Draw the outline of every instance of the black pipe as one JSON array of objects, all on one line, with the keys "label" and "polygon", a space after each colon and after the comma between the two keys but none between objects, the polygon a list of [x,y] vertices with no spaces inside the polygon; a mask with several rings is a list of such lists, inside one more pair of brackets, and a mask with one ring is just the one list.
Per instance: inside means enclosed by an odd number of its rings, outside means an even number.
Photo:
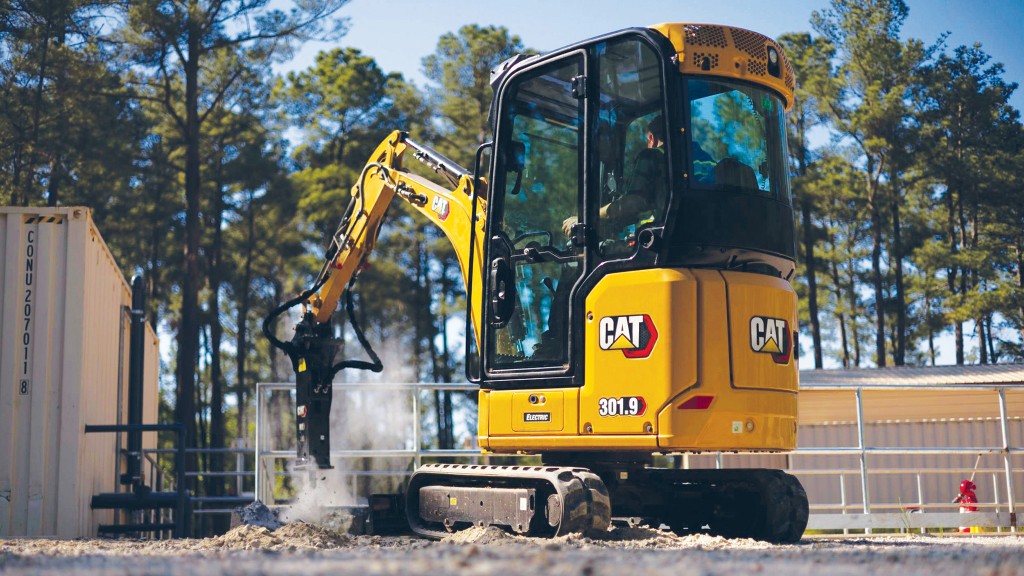
[{"label": "black pipe", "polygon": [[[141,275],[136,275],[131,281],[132,289],[131,321],[129,345],[128,400],[128,415],[127,422],[130,426],[142,424],[143,412],[145,345],[145,313],[146,299],[144,283]],[[127,483],[131,485],[134,492],[142,486],[142,430],[128,432],[127,455]]]},{"label": "black pipe", "polygon": [[94,495],[91,500],[91,509],[100,509],[135,510],[170,508],[177,508],[177,491],[173,492],[154,492],[144,495],[123,492],[119,493],[106,493]]},{"label": "black pipe", "polygon": [[176,527],[174,523],[143,523],[139,524],[109,525],[100,525],[97,531],[101,534],[130,534],[142,532],[162,532],[166,530],[172,530]]},{"label": "black pipe", "polygon": [[85,425],[84,430],[85,433],[106,433],[129,432],[157,432],[170,431],[179,432],[183,425],[179,423],[172,423],[170,424],[143,424],[131,425],[127,424],[123,425]]}]

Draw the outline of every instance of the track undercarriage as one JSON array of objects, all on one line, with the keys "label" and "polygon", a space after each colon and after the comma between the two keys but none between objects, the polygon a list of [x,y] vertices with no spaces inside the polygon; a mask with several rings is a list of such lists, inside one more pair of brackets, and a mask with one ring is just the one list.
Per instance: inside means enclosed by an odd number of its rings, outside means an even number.
[{"label": "track undercarriage", "polygon": [[586,468],[556,465],[518,466],[432,465],[422,466],[410,482],[405,509],[413,532],[431,538],[442,538],[451,532],[475,525],[496,525],[517,534],[545,537],[606,531],[611,522],[633,525],[666,526],[678,534],[704,533],[734,538],[750,538],[779,543],[799,542],[808,521],[808,503],[804,490],[796,478],[779,470],[755,469],[708,469],[687,470],[646,467],[643,461],[603,460],[585,459]]},{"label": "track undercarriage", "polygon": [[441,538],[456,530],[476,525],[497,525],[523,535],[554,537],[572,533],[602,532],[608,529],[611,514],[608,493],[600,477],[585,469],[553,466],[488,466],[445,464],[434,464],[421,467],[410,481],[406,499],[406,511],[412,531],[427,537]]}]

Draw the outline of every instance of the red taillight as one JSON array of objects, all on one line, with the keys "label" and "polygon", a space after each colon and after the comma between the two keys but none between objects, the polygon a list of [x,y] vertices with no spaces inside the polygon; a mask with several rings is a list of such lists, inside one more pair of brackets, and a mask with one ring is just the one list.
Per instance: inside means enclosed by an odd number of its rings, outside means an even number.
[{"label": "red taillight", "polygon": [[713,396],[694,396],[678,406],[678,409],[685,410],[704,410],[709,408],[714,398]]}]

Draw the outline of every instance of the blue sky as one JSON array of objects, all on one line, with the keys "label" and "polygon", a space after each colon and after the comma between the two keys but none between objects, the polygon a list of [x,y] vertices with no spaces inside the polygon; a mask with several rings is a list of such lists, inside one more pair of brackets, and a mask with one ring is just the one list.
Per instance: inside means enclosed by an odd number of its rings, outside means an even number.
[{"label": "blue sky", "polygon": [[[350,31],[340,41],[328,44],[310,43],[283,70],[308,67],[319,50],[336,46],[353,46],[373,57],[386,72],[399,72],[422,87],[426,84],[421,65],[422,58],[433,51],[440,36],[465,24],[502,25],[521,37],[526,46],[544,51],[619,29],[668,21],[729,24],[750,29],[775,37],[786,32],[810,30],[809,20],[812,11],[827,7],[827,0],[804,1],[788,0],[704,0],[599,0],[577,1],[539,0],[352,0],[341,12],[350,19]],[[1024,0],[908,0],[910,12],[903,30],[904,36],[918,38],[930,44],[944,32],[951,32],[947,43],[950,47],[981,42],[984,49],[1006,68],[1005,79],[1024,84],[1024,43],[1021,39],[1021,26],[1024,22]],[[1024,90],[1019,90],[1012,102],[1019,109],[1024,108]]]}]

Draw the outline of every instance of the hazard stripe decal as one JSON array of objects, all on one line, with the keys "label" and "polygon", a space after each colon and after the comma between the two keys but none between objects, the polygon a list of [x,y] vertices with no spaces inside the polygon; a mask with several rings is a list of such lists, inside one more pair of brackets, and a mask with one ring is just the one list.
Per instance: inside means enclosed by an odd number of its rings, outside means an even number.
[{"label": "hazard stripe decal", "polygon": [[24,216],[23,220],[25,224],[49,223],[56,224],[63,224],[64,220],[64,216]]}]

